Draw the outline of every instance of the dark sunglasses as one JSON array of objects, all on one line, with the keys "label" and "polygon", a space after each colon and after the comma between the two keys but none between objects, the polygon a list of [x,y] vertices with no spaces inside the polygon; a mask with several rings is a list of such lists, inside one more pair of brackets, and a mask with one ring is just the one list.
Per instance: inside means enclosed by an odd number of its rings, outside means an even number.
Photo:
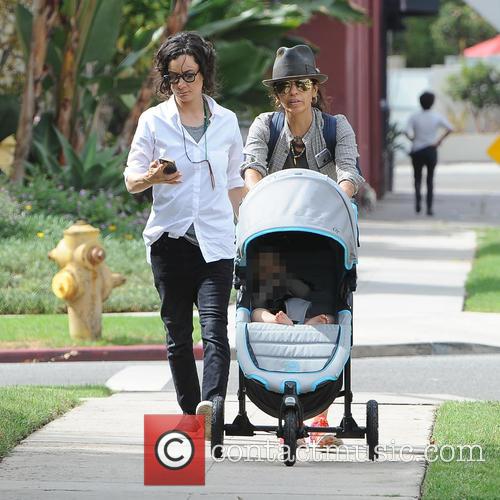
[{"label": "dark sunglasses", "polygon": [[314,82],[310,79],[300,79],[298,80],[293,80],[276,82],[273,86],[274,89],[277,94],[287,94],[291,91],[292,84],[295,84],[297,90],[304,92],[312,89]]},{"label": "dark sunglasses", "polygon": [[177,84],[181,78],[187,83],[191,83],[195,80],[197,75],[200,71],[199,70],[196,72],[188,71],[180,74],[178,73],[170,72],[167,74],[163,75],[164,80],[166,80],[170,84]]}]

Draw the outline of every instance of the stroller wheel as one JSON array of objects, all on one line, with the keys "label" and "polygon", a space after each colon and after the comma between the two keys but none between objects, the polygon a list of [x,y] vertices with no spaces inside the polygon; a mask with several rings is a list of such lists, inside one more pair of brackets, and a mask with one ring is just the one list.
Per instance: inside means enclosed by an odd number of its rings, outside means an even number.
[{"label": "stroller wheel", "polygon": [[366,411],[366,440],[368,447],[368,455],[370,460],[374,461],[378,456],[378,451],[375,450],[379,443],[378,426],[378,404],[376,400],[371,400],[367,402]]},{"label": "stroller wheel", "polygon": [[211,430],[211,447],[213,458],[221,458],[223,450],[224,428],[224,398],[221,396],[216,396],[213,400]]},{"label": "stroller wheel", "polygon": [[284,462],[286,466],[294,466],[296,459],[297,440],[298,424],[298,416],[295,408],[290,408],[286,410],[284,418],[284,434],[283,434],[285,449],[285,458]]}]

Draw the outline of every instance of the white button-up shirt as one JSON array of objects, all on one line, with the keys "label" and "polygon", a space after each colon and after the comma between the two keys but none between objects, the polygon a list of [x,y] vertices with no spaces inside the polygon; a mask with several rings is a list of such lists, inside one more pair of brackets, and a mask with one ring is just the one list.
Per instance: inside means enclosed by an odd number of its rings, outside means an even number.
[{"label": "white button-up shirt", "polygon": [[206,148],[215,179],[215,189],[212,189],[208,163],[191,163],[205,159],[205,136],[197,144],[187,131],[183,129],[175,99],[172,95],[168,100],[145,111],[141,116],[133,139],[124,174],[125,178],[131,173],[145,173],[153,160],[164,157],[174,160],[182,176],[181,184],[153,184],[153,205],[143,235],[147,250],[147,258],[150,263],[150,247],[165,231],[173,238],[182,237],[193,223],[202,254],[206,263],[235,257],[235,232],[232,206],[227,191],[244,185],[239,171],[243,158],[243,145],[236,115],[231,111],[217,104],[212,98],[205,96],[211,112],[210,123],[206,132]]}]

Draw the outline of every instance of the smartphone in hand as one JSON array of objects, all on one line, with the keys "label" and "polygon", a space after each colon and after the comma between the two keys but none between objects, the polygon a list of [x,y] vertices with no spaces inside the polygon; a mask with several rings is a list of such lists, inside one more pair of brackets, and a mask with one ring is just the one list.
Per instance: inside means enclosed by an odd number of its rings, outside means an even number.
[{"label": "smartphone in hand", "polygon": [[160,158],[158,160],[161,164],[163,167],[163,173],[167,175],[174,174],[177,170],[177,168],[175,163],[176,162],[171,160]]}]

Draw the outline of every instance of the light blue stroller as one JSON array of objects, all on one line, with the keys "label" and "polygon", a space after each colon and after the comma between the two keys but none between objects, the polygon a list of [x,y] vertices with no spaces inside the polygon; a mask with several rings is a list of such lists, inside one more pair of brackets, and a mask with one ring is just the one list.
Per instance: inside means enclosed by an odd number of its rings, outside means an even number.
[{"label": "light blue stroller", "polygon": [[[215,399],[212,423],[212,450],[216,456],[221,454],[224,435],[252,436],[257,431],[275,432],[289,449],[285,464],[295,464],[297,439],[308,436],[310,431],[332,433],[341,438],[366,438],[370,459],[375,460],[378,441],[378,406],[375,400],[368,401],[366,427],[358,427],[351,414],[352,396],[350,374],[350,359],[352,343],[352,293],[356,287],[357,239],[358,235],[356,211],[348,198],[334,181],[314,170],[288,169],[267,176],[248,194],[240,208],[240,218],[237,229],[237,243],[238,253],[235,266],[235,286],[238,290],[236,321],[236,344],[239,367],[239,413],[232,424],[224,424],[223,398]],[[274,298],[295,325],[251,322],[251,312],[256,306],[257,298],[265,296],[272,305]],[[305,426],[303,420],[318,415],[340,396],[344,396],[344,415],[339,427],[317,428]],[[289,283],[278,283],[275,276],[263,276],[266,272],[259,259],[269,249],[285,263]],[[249,421],[245,408],[246,396],[264,412],[278,419],[278,426],[255,426]],[[335,320],[330,324],[304,324],[306,318],[325,313]],[[290,282],[300,283],[294,292]],[[270,297],[275,291],[280,297]]]}]

